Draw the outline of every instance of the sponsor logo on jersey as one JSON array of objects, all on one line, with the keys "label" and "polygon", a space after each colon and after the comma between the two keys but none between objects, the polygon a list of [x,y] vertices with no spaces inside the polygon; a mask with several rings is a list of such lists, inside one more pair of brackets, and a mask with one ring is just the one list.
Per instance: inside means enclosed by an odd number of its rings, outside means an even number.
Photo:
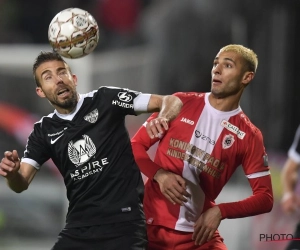
[{"label": "sponsor logo on jersey", "polygon": [[233,144],[235,140],[234,141],[234,136],[231,134],[227,134],[229,135],[226,135],[223,137],[222,144],[223,149],[227,149],[231,147]]},{"label": "sponsor logo on jersey", "polygon": [[180,121],[191,125],[194,125],[194,121],[188,119],[184,117],[182,117]]},{"label": "sponsor logo on jersey", "polygon": [[70,177],[75,181],[81,180],[97,173],[103,172],[102,171],[104,166],[108,164],[109,164],[107,158],[103,158],[99,161],[95,161],[89,162],[83,165],[70,173]]},{"label": "sponsor logo on jersey", "polygon": [[89,136],[85,135],[83,135],[83,139],[77,140],[76,142],[70,141],[68,145],[68,154],[69,158],[73,164],[77,165],[75,166],[77,167],[81,165],[90,160],[92,156],[94,156],[96,152],[96,148],[93,142]]},{"label": "sponsor logo on jersey", "polygon": [[211,155],[205,151],[190,143],[179,140],[174,138],[170,138],[169,145],[166,154],[172,157],[180,159],[195,167],[199,173],[204,172],[210,175],[215,178],[219,179],[226,166],[226,164],[219,159]]},{"label": "sponsor logo on jersey", "polygon": [[246,133],[242,131],[237,127],[229,122],[225,120],[222,120],[221,125],[222,126],[228,130],[232,132],[237,135],[237,136],[239,139],[243,139],[246,134]]},{"label": "sponsor logo on jersey", "polygon": [[[64,134],[63,133],[67,128],[66,126],[64,129],[58,132],[50,134],[48,134],[48,137],[55,137],[57,138],[51,138],[50,143],[52,144],[56,143],[56,141],[60,139]],[[56,137],[57,135],[58,137]]]},{"label": "sponsor logo on jersey", "polygon": [[126,92],[119,92],[118,95],[119,100],[125,102],[130,102],[132,100],[132,96]]},{"label": "sponsor logo on jersey", "polygon": [[130,104],[118,101],[119,100],[113,100],[112,102],[112,106],[113,105],[119,106],[125,108],[129,108],[133,109],[133,104]]},{"label": "sponsor logo on jersey", "polygon": [[215,145],[215,140],[213,140],[207,136],[204,135],[204,134],[197,130],[195,130],[195,135],[196,137],[201,139],[205,141],[208,141],[209,143],[210,144]]},{"label": "sponsor logo on jersey", "polygon": [[93,142],[89,136],[83,135],[83,139],[80,139],[75,142],[70,141],[68,145],[68,155],[71,162],[76,165],[76,169],[70,173],[71,178],[75,181],[83,179],[94,174],[99,173],[103,170],[103,166],[109,164],[108,159],[103,157],[99,162],[99,160],[89,161],[96,153],[96,148]]},{"label": "sponsor logo on jersey", "polygon": [[91,123],[95,123],[98,119],[98,111],[99,110],[95,109],[94,110],[87,114],[84,118],[85,120]]}]

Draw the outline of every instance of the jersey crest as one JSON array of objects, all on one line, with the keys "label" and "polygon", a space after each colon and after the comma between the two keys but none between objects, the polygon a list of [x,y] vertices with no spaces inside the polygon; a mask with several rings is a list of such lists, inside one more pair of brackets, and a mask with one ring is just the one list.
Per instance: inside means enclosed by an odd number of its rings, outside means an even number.
[{"label": "jersey crest", "polygon": [[223,149],[227,149],[231,147],[233,144],[235,140],[233,135],[231,134],[227,134],[229,135],[225,135],[222,142],[222,147]]},{"label": "jersey crest", "polygon": [[98,119],[98,109],[95,109],[89,113],[85,116],[84,117],[85,120],[91,123],[95,123]]}]

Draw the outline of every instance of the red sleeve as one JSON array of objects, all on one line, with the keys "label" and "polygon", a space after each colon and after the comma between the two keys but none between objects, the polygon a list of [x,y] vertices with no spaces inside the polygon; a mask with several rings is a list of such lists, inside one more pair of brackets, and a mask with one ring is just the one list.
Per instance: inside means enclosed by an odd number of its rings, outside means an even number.
[{"label": "red sleeve", "polygon": [[[151,146],[155,144],[159,139],[158,138],[152,139],[151,139],[147,133],[145,126],[141,126],[137,133],[132,137],[131,142],[133,152],[135,159],[136,162],[142,173],[150,179],[153,180],[153,178],[156,173],[161,167],[152,161],[148,153],[147,152]],[[147,122],[156,117],[157,117],[157,113],[153,113],[147,120]]]},{"label": "red sleeve", "polygon": [[228,218],[232,219],[235,218],[239,218],[252,216],[264,213],[270,212],[273,206],[273,194],[270,174],[265,176],[251,179],[248,179],[253,192],[253,195],[243,200],[236,202],[222,203],[218,205],[221,211],[222,219]]},{"label": "red sleeve", "polygon": [[[132,138],[131,141],[132,148],[135,159],[136,162],[142,173],[150,179],[153,180],[153,178],[157,171],[162,167],[152,161],[148,153],[147,152],[151,146],[155,144],[155,143],[160,140],[158,138],[152,139],[148,136],[145,126],[142,126]],[[180,98],[183,103],[188,102],[186,101],[190,100],[190,96],[196,95],[200,95],[199,93],[193,92],[177,92],[172,95],[174,95]],[[147,120],[147,122],[157,117],[158,113],[153,113]]]}]

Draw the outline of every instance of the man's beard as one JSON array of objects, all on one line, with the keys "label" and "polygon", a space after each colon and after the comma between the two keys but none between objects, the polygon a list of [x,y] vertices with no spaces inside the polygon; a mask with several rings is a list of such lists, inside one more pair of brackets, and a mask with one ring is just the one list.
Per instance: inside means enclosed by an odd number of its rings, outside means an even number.
[{"label": "man's beard", "polygon": [[60,108],[69,110],[73,110],[76,106],[78,101],[77,100],[77,94],[76,92],[72,92],[72,94],[71,98],[68,99],[63,101],[64,102],[60,102],[56,100],[54,101],[50,101],[51,104],[55,106],[58,106]]}]

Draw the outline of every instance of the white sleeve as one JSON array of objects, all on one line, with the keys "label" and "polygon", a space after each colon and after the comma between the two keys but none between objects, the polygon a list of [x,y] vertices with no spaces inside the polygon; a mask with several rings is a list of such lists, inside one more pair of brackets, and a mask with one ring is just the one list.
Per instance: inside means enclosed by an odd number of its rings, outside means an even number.
[{"label": "white sleeve", "polygon": [[148,94],[142,93],[143,94],[139,94],[133,101],[134,110],[137,112],[146,112],[147,110],[148,105],[151,95],[152,94]]},{"label": "white sleeve", "polygon": [[22,162],[32,165],[35,169],[39,170],[40,169],[40,165],[35,161],[31,159],[27,158],[22,158],[21,161]]}]

